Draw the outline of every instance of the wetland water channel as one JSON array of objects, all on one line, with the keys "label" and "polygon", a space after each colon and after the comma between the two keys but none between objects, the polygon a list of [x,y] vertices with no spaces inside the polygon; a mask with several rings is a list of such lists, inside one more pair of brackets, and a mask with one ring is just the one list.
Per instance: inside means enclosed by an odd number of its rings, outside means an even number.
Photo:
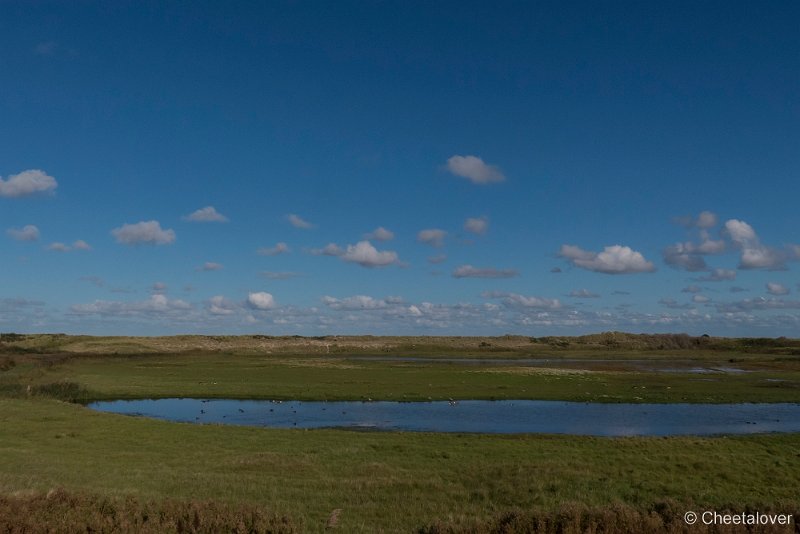
[{"label": "wetland water channel", "polygon": [[489,401],[485,400],[440,401],[428,402],[359,401],[329,402],[168,398],[162,399],[104,401],[88,404],[89,408],[105,412],[162,419],[177,422],[258,426],[277,428],[339,428],[363,430],[492,433],[542,433],[605,436],[658,436],[681,435],[747,434],[771,432],[800,432],[800,403],[672,404],[623,404],[522,400]]}]

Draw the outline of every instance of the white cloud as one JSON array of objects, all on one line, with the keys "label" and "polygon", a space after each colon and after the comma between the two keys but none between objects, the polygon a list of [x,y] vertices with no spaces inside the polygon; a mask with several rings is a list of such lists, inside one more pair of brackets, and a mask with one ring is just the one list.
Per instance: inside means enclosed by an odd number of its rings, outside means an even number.
[{"label": "white cloud", "polygon": [[351,311],[362,310],[372,310],[386,308],[388,305],[387,301],[382,299],[374,299],[373,297],[362,295],[357,295],[342,299],[326,296],[322,298],[322,302],[331,309]]},{"label": "white cloud", "polygon": [[223,269],[223,265],[219,263],[213,262],[206,262],[197,270],[204,271],[216,271],[221,270]]},{"label": "white cloud", "polygon": [[383,227],[379,227],[369,233],[364,235],[364,240],[387,241],[393,240],[395,236],[393,232]]},{"label": "white cloud", "polygon": [[685,216],[677,217],[674,219],[676,223],[686,227],[704,229],[713,228],[718,222],[717,216],[715,213],[708,211],[702,211],[696,218],[691,216]]},{"label": "white cloud", "polygon": [[717,224],[717,215],[709,211],[702,211],[698,216],[695,222],[695,226],[705,229],[713,227]]},{"label": "white cloud", "polygon": [[698,281],[715,282],[726,281],[730,281],[736,279],[736,271],[727,269],[718,268],[711,270],[709,275],[695,279]]},{"label": "white cloud", "polygon": [[785,295],[790,293],[790,289],[782,284],[773,282],[769,282],[766,284],[767,292],[770,294],[778,296]]},{"label": "white cloud", "polygon": [[54,242],[47,246],[47,250],[59,252],[69,252],[73,250],[81,250],[86,251],[91,250],[91,246],[83,240],[76,240],[71,246],[60,242]]},{"label": "white cloud", "polygon": [[677,268],[681,268],[690,272],[702,271],[707,269],[706,262],[702,256],[706,255],[719,254],[725,251],[725,241],[721,240],[712,240],[704,230],[701,234],[703,240],[699,245],[689,242],[677,243],[664,249],[663,254],[664,261],[669,265]]},{"label": "white cloud", "polygon": [[208,206],[197,210],[189,215],[183,217],[184,220],[192,222],[227,222],[229,219],[217,211],[213,206]]},{"label": "white cloud", "polygon": [[151,286],[151,290],[156,293],[164,293],[166,292],[168,288],[167,284],[166,284],[162,282],[156,282]]},{"label": "white cloud", "polygon": [[702,256],[694,252],[694,248],[693,243],[677,243],[664,249],[663,254],[664,262],[673,267],[681,268],[687,271],[692,272],[702,271],[707,269],[707,264]]},{"label": "white cloud", "polygon": [[707,303],[711,300],[709,297],[702,295],[698,294],[694,294],[692,298],[692,301],[696,303]]},{"label": "white cloud", "polygon": [[274,256],[289,252],[290,250],[289,246],[283,242],[278,242],[275,246],[270,248],[262,247],[257,250],[257,254],[264,256]]},{"label": "white cloud", "polygon": [[476,184],[485,184],[502,182],[506,179],[500,169],[495,166],[486,164],[481,158],[471,155],[464,156],[454,155],[447,160],[447,170],[457,176],[465,178]]},{"label": "white cloud", "polygon": [[299,216],[295,214],[288,214],[287,219],[291,225],[297,228],[304,229],[311,229],[315,227],[315,225],[305,220]]},{"label": "white cloud", "polygon": [[581,289],[579,290],[574,290],[569,293],[569,296],[575,298],[599,298],[600,295],[592,292],[587,289]]},{"label": "white cloud", "polygon": [[247,303],[250,307],[260,310],[266,310],[274,308],[276,304],[274,298],[270,293],[264,292],[254,292],[248,294]]},{"label": "white cloud", "polygon": [[716,305],[718,313],[741,313],[764,310],[789,309],[800,309],[800,301],[789,301],[781,299],[760,297],[755,299],[746,299],[737,302],[721,303]]},{"label": "white cloud", "polygon": [[118,243],[130,245],[145,244],[152,244],[159,245],[170,244],[174,242],[176,238],[175,232],[171,229],[162,229],[158,221],[153,220],[149,221],[144,221],[134,224],[125,224],[118,228],[113,229],[111,233],[116,239]]},{"label": "white cloud", "polygon": [[346,250],[339,256],[342,260],[347,262],[356,263],[364,267],[381,267],[399,263],[399,259],[397,253],[393,251],[379,251],[368,241],[361,241],[354,245],[348,245]]},{"label": "white cloud", "polygon": [[439,229],[426,229],[419,232],[416,239],[420,242],[437,248],[443,246],[445,237],[448,233],[446,231]]},{"label": "white cloud", "polygon": [[558,299],[552,299],[535,296],[526,296],[515,293],[494,291],[492,292],[486,292],[481,295],[485,298],[500,298],[505,306],[511,307],[553,309],[558,309],[563,306]]},{"label": "white cloud", "polygon": [[329,243],[324,247],[320,249],[311,249],[309,252],[313,255],[340,256],[346,252],[340,246],[334,243]]},{"label": "white cloud", "polygon": [[702,291],[702,287],[695,285],[691,285],[682,289],[683,294],[684,293],[690,293],[694,294],[699,293]]},{"label": "white cloud", "polygon": [[447,260],[447,255],[445,254],[438,254],[440,255],[435,255],[427,258],[427,261],[432,264],[438,264],[442,263]]},{"label": "white cloud", "polygon": [[510,278],[515,277],[519,274],[516,270],[510,269],[497,269],[492,267],[482,268],[473,267],[472,265],[466,264],[456,268],[452,274],[453,277],[458,278]]},{"label": "white cloud", "polygon": [[97,300],[91,303],[73,305],[70,309],[72,313],[82,315],[132,316],[145,315],[162,315],[181,312],[182,313],[193,308],[190,304],[182,300],[172,300],[161,294],[153,294],[146,301],[128,302]]},{"label": "white cloud", "polygon": [[54,242],[47,246],[47,250],[59,252],[67,252],[71,250],[71,247],[63,243],[59,242]]},{"label": "white cloud", "polygon": [[37,241],[40,236],[40,232],[38,228],[34,225],[27,225],[20,229],[15,228],[11,228],[7,230],[7,235],[13,239],[20,241]]},{"label": "white cloud", "polygon": [[725,231],[730,238],[741,251],[739,269],[757,269],[762,268],[770,270],[784,269],[787,258],[787,253],[762,244],[755,231],[748,223],[733,218],[725,223]]},{"label": "white cloud", "polygon": [[51,176],[40,170],[33,169],[27,170],[15,175],[10,175],[7,180],[3,180],[0,176],[0,197],[5,197],[14,198],[43,193],[52,193],[58,186],[57,181]]},{"label": "white cloud", "polygon": [[623,274],[652,272],[656,270],[652,262],[646,260],[641,253],[633,250],[629,247],[620,245],[606,246],[603,252],[598,253],[587,251],[572,245],[562,245],[558,255],[568,260],[575,266],[592,271],[609,274]]},{"label": "white cloud", "polygon": [[208,311],[213,315],[230,315],[234,313],[237,307],[237,305],[223,296],[219,295],[210,298],[207,304]]},{"label": "white cloud", "polygon": [[486,216],[476,218],[469,218],[465,220],[464,226],[464,230],[477,235],[483,235],[487,233],[489,222]]}]

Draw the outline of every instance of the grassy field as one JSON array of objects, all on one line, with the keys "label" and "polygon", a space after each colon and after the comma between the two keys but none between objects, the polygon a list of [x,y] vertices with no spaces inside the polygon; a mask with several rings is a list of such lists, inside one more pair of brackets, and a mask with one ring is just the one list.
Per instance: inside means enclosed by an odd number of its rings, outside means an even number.
[{"label": "grassy field", "polygon": [[[725,349],[621,349],[621,358],[605,350],[566,349],[554,355],[534,351],[533,355],[557,360],[544,369],[499,362],[479,365],[451,363],[363,360],[363,354],[408,354],[437,356],[530,357],[531,352],[506,347],[492,352],[494,339],[472,340],[448,352],[411,351],[375,346],[348,354],[299,351],[304,340],[289,339],[290,350],[199,351],[194,339],[179,353],[165,354],[147,349],[138,354],[131,344],[146,345],[152,341],[123,338],[130,351],[91,352],[92,338],[61,338],[57,347],[46,338],[17,339],[0,352],[0,526],[35,519],[58,523],[60,517],[73,518],[60,529],[70,532],[76,524],[122,525],[121,530],[142,530],[142,517],[160,517],[152,531],[247,531],[253,524],[264,530],[318,532],[333,528],[343,532],[498,531],[515,521],[523,526],[513,531],[531,531],[531,525],[551,525],[541,531],[592,531],[599,521],[608,531],[650,530],[656,522],[667,532],[686,530],[678,514],[689,509],[768,510],[792,513],[800,510],[800,434],[699,438],[599,438],[533,435],[515,436],[413,433],[362,433],[337,430],[285,430],[170,423],[101,413],[53,398],[215,397],[329,399],[525,398],[649,402],[800,402],[800,365],[789,341],[756,352],[738,343]],[[737,367],[749,373],[689,373],[692,368]],[[121,338],[102,338],[95,345],[121,347]],[[85,350],[62,350],[77,343]],[[164,338],[167,345],[185,341]]]},{"label": "grassy field", "polygon": [[800,483],[800,435],[712,438],[636,438],[614,439],[541,436],[448,435],[416,433],[361,433],[329,430],[301,431],[179,424],[92,412],[79,406],[51,400],[6,400],[0,401],[0,490],[5,493],[48,490],[61,487],[71,491],[152,499],[210,499],[232,503],[258,504],[274,514],[289,516],[303,531],[321,531],[333,510],[342,509],[340,524],[343,532],[409,532],[438,518],[461,523],[513,509],[553,508],[565,502],[603,506],[618,502],[646,508],[667,498],[714,508],[756,506],[796,505]]}]

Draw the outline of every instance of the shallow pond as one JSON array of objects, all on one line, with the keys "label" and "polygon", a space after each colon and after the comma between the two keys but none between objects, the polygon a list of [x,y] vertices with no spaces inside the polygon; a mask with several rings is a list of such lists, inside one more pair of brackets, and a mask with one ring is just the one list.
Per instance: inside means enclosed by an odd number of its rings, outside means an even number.
[{"label": "shallow pond", "polygon": [[475,400],[430,402],[327,402],[183,399],[168,399],[94,402],[88,406],[94,410],[130,415],[152,417],[176,422],[215,423],[283,428],[345,428],[359,430],[383,430],[492,433],[543,433],[606,436],[645,436],[743,434],[771,432],[800,432],[800,404],[791,403],[685,404],[618,404],[520,400],[506,401]]}]

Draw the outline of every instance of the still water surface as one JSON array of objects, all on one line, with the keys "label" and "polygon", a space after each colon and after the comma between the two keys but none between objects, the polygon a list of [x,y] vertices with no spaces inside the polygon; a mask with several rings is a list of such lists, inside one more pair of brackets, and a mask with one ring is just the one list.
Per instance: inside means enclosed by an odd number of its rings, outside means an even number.
[{"label": "still water surface", "polygon": [[172,399],[94,402],[88,406],[94,410],[155,418],[178,422],[231,424],[280,428],[345,428],[357,430],[390,430],[444,432],[511,433],[544,433],[603,436],[657,436],[680,435],[746,434],[770,432],[800,432],[800,404],[793,403],[683,404],[618,404],[523,400],[501,401],[468,400],[453,402],[326,402],[202,399]]}]

